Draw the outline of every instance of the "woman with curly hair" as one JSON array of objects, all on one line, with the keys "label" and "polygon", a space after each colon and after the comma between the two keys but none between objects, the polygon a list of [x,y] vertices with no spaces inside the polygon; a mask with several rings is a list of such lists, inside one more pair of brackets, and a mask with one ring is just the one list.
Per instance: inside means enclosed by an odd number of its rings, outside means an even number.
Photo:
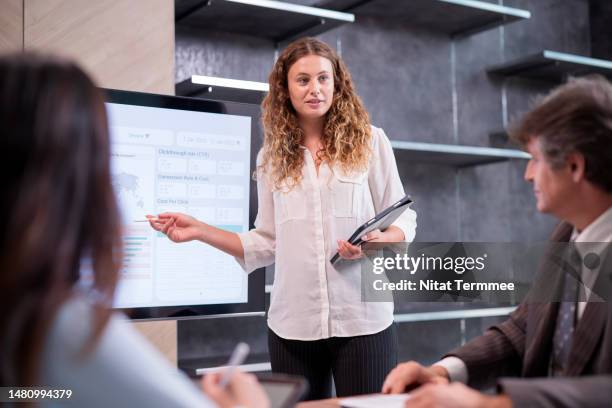
[{"label": "woman with curly hair", "polygon": [[[305,376],[311,385],[307,399],[330,397],[332,373],[338,396],[378,392],[386,375],[397,363],[397,340],[393,319],[393,303],[361,301],[360,266],[361,248],[345,241],[359,225],[404,196],[390,142],[382,130],[371,126],[367,112],[355,91],[351,77],[344,63],[327,44],[312,38],[302,38],[289,45],[278,58],[269,77],[270,90],[263,102],[264,145],[257,158],[258,212],[254,230],[244,233],[233,233],[210,226],[184,214],[166,213],[151,219],[151,225],[177,243],[198,239],[234,256],[247,272],[275,263],[275,277],[268,316],[269,333],[268,342],[273,371]],[[408,210],[386,231],[374,231],[365,239],[380,242],[413,241],[417,214]],[[333,265],[328,261],[337,251],[344,260]]]}]

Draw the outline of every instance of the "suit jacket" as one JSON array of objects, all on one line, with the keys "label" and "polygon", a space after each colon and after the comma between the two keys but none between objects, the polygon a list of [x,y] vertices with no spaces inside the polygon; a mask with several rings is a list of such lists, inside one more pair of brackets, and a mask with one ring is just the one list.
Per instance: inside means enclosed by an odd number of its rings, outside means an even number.
[{"label": "suit jacket", "polygon": [[[612,407],[612,310],[610,302],[588,303],[575,329],[568,363],[566,376],[548,378],[553,336],[559,307],[559,302],[536,303],[531,301],[523,301],[506,321],[489,329],[482,335],[449,353],[448,356],[455,356],[464,361],[468,369],[469,385],[479,388],[492,386],[496,381],[499,389],[510,397],[516,407]],[[550,270],[551,264],[543,261],[539,274],[549,274],[551,290],[561,290],[562,284],[561,274]],[[562,224],[554,231],[551,241],[568,242],[573,228],[569,224]],[[609,263],[603,263],[597,280],[612,280],[612,268]]]}]

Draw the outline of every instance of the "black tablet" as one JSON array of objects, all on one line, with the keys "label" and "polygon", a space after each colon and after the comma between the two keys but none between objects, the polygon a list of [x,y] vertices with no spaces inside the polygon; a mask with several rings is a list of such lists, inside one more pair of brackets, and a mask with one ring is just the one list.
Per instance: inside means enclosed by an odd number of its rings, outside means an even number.
[{"label": "black tablet", "polygon": [[[413,202],[411,198],[408,195],[382,211],[374,217],[356,229],[355,231],[347,241],[353,245],[359,245],[364,242],[362,238],[371,231],[378,229],[382,231],[386,230]],[[330,262],[333,264],[340,259],[340,255],[337,253],[331,258]]]},{"label": "black tablet", "polygon": [[282,374],[266,374],[257,375],[260,384],[264,389],[270,401],[270,408],[289,408],[294,406],[306,392],[308,388],[306,380],[301,377]]}]

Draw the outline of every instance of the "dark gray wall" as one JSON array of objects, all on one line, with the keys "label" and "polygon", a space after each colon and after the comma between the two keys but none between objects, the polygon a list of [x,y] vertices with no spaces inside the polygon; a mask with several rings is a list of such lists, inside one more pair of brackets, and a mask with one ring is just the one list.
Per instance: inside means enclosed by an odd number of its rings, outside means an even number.
[{"label": "dark gray wall", "polygon": [[[533,18],[460,39],[454,39],[422,27],[414,27],[392,19],[358,18],[356,22],[326,33],[320,37],[339,51],[350,69],[357,88],[376,126],[383,127],[390,138],[399,140],[488,146],[504,144],[491,136],[527,110],[534,97],[551,89],[551,84],[515,79],[492,78],[484,72],[488,66],[546,49],[590,56],[589,2],[585,0],[504,0],[504,5],[530,9]],[[437,165],[398,161],[398,168],[406,191],[414,196],[418,216],[417,241],[536,241],[546,239],[556,221],[537,212],[531,186],[522,180],[525,161],[519,160],[461,169]],[[181,81],[194,73],[265,82],[275,59],[276,45],[267,40],[176,26],[176,80]],[[236,340],[246,339],[261,353],[266,353],[266,326],[264,317],[179,322],[179,358],[192,358],[228,354]],[[476,335],[499,318],[400,323],[401,358],[432,362],[442,353]],[[403,312],[439,309],[439,305],[403,304],[396,307]],[[304,0],[290,2],[311,5],[319,2]],[[451,310],[461,305],[445,305]]]},{"label": "dark gray wall", "polygon": [[590,22],[591,38],[591,46],[592,56],[596,58],[608,59],[608,60],[612,59],[612,29],[610,25],[610,18],[612,18],[612,2],[609,0],[590,0],[590,14],[591,18]]}]

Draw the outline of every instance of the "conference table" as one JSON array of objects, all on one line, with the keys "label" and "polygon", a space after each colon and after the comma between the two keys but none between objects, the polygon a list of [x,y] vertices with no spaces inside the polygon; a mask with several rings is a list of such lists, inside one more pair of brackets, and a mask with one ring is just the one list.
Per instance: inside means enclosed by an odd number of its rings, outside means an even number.
[{"label": "conference table", "polygon": [[340,399],[336,398],[332,399],[319,400],[297,403],[296,408],[340,408]]},{"label": "conference table", "polygon": [[[297,403],[296,408],[340,408],[341,406],[340,404],[341,398],[329,398],[331,399],[317,400]],[[380,394],[369,394],[355,397],[351,397],[351,399],[354,398],[367,397],[377,395],[382,395]]]}]

